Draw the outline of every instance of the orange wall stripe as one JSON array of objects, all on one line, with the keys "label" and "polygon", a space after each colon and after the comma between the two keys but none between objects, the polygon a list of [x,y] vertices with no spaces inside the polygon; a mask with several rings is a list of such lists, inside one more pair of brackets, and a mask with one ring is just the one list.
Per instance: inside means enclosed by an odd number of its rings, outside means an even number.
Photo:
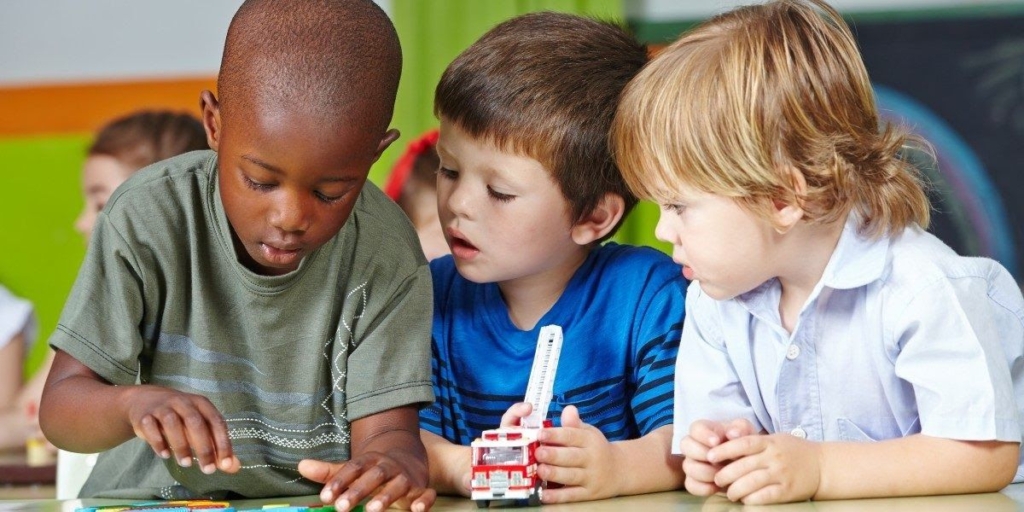
[{"label": "orange wall stripe", "polygon": [[98,83],[0,87],[0,137],[25,136],[33,135],[93,132],[112,118],[143,108],[159,108],[190,112],[199,116],[199,94],[203,89],[215,90],[216,77],[203,77],[186,79],[132,81]]}]

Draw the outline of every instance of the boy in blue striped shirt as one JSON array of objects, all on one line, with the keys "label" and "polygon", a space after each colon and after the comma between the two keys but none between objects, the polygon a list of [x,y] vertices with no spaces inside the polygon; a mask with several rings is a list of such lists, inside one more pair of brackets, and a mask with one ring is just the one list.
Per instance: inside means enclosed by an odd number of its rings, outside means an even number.
[{"label": "boy in blue striped shirt", "polygon": [[680,488],[683,482],[680,460],[671,454],[673,371],[683,319],[685,286],[680,267],[653,249],[605,243],[637,201],[625,185],[608,149],[607,136],[621,90],[646,62],[646,48],[618,26],[568,14],[542,13],[519,16],[492,29],[448,66],[436,90],[435,112],[440,121],[438,196],[439,216],[452,254],[431,263],[434,284],[433,375],[437,403],[421,411],[421,432],[430,459],[431,485],[440,492],[469,495],[470,443],[483,431],[528,414],[529,406],[515,405],[524,397],[541,326],[556,324],[562,327],[565,339],[550,407],[556,427],[541,432],[542,447],[536,451],[540,477],[564,486],[544,491],[543,503],[577,501]]}]

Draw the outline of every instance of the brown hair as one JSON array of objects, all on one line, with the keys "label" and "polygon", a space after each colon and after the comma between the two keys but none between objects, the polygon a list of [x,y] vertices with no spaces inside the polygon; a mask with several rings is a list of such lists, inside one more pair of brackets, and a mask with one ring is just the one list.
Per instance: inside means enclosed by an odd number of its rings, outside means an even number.
[{"label": "brown hair", "polygon": [[624,29],[616,24],[562,13],[542,12],[519,16],[494,27],[455,59],[444,72],[435,92],[435,115],[457,125],[473,137],[487,140],[502,150],[534,158],[550,171],[571,208],[570,215],[575,223],[590,213],[606,193],[620,195],[626,204],[623,218],[638,201],[626,185],[610,153],[608,133],[622,89],[639,71],[647,60],[646,48]]},{"label": "brown hair", "polygon": [[[761,5],[739,8],[708,20],[676,41],[655,58],[626,89],[612,131],[615,154],[627,182],[638,195],[666,203],[673,202],[672,191],[682,185],[733,198],[754,213],[770,219],[774,200],[801,206],[808,221],[826,223],[842,219],[852,209],[861,214],[862,231],[872,236],[899,232],[913,222],[926,229],[931,209],[918,171],[901,156],[911,144],[930,150],[925,142],[890,124],[880,125],[869,78],[849,28],[837,12],[821,0],[777,0]],[[802,174],[807,188],[798,190],[795,172]]]},{"label": "brown hair", "polygon": [[208,148],[206,135],[201,121],[190,114],[168,111],[150,111],[146,110],[127,115],[113,120],[101,128],[87,152],[88,156],[99,155],[108,155],[134,169],[138,169],[167,158],[190,151]]}]

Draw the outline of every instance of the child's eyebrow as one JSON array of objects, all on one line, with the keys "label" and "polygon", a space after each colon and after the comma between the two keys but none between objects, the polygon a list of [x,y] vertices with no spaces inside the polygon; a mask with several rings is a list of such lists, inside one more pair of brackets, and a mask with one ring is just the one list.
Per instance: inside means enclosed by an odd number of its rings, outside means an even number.
[{"label": "child's eyebrow", "polygon": [[[261,167],[269,171],[274,174],[282,175],[287,174],[278,167],[263,161],[255,157],[248,155],[241,155],[241,158]],[[328,182],[332,183],[337,182],[352,182],[357,181],[355,178],[346,176],[329,176],[318,181],[323,182]]]},{"label": "child's eyebrow", "polygon": [[263,161],[255,157],[247,155],[241,155],[241,158],[261,167],[273,173],[278,174],[285,174],[281,169],[273,165]]}]

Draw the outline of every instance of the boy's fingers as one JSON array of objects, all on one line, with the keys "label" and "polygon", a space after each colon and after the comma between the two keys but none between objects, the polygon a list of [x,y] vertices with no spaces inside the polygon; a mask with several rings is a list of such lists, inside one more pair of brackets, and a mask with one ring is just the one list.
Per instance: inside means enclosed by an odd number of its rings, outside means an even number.
[{"label": "boy's fingers", "polygon": [[229,459],[222,459],[220,463],[220,469],[225,472],[233,474],[238,472],[241,468],[241,463],[237,456],[232,455]]},{"label": "boy's fingers", "polygon": [[584,467],[587,453],[582,449],[577,447],[561,446],[542,446],[537,449],[535,453],[537,461],[541,463],[554,466],[569,467]]},{"label": "boy's fingers", "polygon": [[503,415],[501,419],[500,426],[504,428],[508,427],[519,426],[521,418],[529,415],[532,411],[532,404],[525,402],[520,402],[512,405]]},{"label": "boy's fingers", "polygon": [[185,413],[183,417],[183,423],[185,427],[185,435],[189,446],[200,470],[205,474],[213,474],[216,470],[216,454],[210,428],[205,417],[197,410],[192,410]]},{"label": "boy's fingers", "polygon": [[410,510],[413,512],[425,512],[431,508],[436,500],[436,492],[432,489],[415,488],[406,496],[411,501]]},{"label": "boy's fingers", "polygon": [[593,499],[590,491],[583,487],[577,486],[568,486],[563,488],[545,489],[543,494],[542,501],[545,504],[565,503],[572,502],[585,501],[589,499]]},{"label": "boy's fingers", "polygon": [[366,505],[367,512],[379,512],[389,507],[400,499],[406,496],[411,491],[411,484],[404,474],[400,473],[388,481],[370,497],[370,501]]},{"label": "boy's fingers", "polygon": [[345,463],[333,463],[310,459],[305,459],[299,462],[298,468],[300,475],[305,478],[312,481],[325,484],[319,495],[321,502],[328,504],[333,502],[340,495],[342,490],[347,486],[347,482],[343,482],[339,480],[339,475],[343,473],[345,468]]},{"label": "boy's fingers", "polygon": [[709,449],[706,445],[698,441],[691,436],[686,436],[682,441],[680,446],[682,455],[688,459],[693,459],[701,461],[707,461],[707,453]]},{"label": "boy's fingers", "polygon": [[696,496],[703,496],[701,497],[711,496],[722,491],[715,484],[701,481],[687,476],[685,480],[685,489],[690,493]]},{"label": "boy's fingers", "polygon": [[716,467],[706,463],[696,461],[692,459],[684,459],[683,466],[684,474],[688,477],[690,477],[706,483],[711,483],[715,481],[715,477],[718,470]]},{"label": "boy's fingers", "polygon": [[312,459],[304,459],[299,462],[297,469],[302,477],[317,483],[324,483],[329,479],[331,475],[339,470],[341,465]]},{"label": "boy's fingers", "polygon": [[174,458],[181,467],[190,467],[192,463],[192,454],[184,428],[184,425],[176,412],[170,409],[166,409],[157,419],[160,424],[161,429]]},{"label": "boy's fingers", "polygon": [[331,484],[338,483],[338,491],[343,490],[335,503],[336,508],[345,510],[349,507],[353,507],[374,493],[375,490],[390,479],[383,467],[375,464],[358,473],[356,478],[350,478],[349,471],[345,468],[331,480]]},{"label": "boy's fingers", "polygon": [[144,440],[153,448],[155,453],[160,457],[164,459],[171,457],[171,451],[160,429],[158,422],[151,415],[144,416],[135,430],[136,435]]},{"label": "boy's fingers", "polygon": [[689,436],[708,447],[714,447],[721,443],[725,438],[725,431],[721,423],[704,420],[698,420],[691,425]]},{"label": "boy's fingers", "polygon": [[763,451],[765,441],[764,436],[745,436],[724,443],[709,450],[707,454],[708,461],[712,463],[718,463],[723,461],[736,460]]},{"label": "boy's fingers", "polygon": [[583,470],[579,468],[554,466],[545,464],[541,464],[538,468],[538,475],[543,479],[550,482],[554,482],[566,486],[580,485],[584,480],[585,475]]},{"label": "boy's fingers", "polygon": [[749,498],[753,498],[752,495],[772,485],[772,481],[770,473],[764,469],[758,469],[744,475],[728,487],[727,496],[731,501],[742,501],[747,504]]},{"label": "boy's fingers", "polygon": [[538,436],[544,445],[570,446],[583,447],[587,438],[585,429],[577,428],[571,428],[560,427],[556,428],[549,428],[543,429]]},{"label": "boy's fingers", "polygon": [[578,428],[582,428],[584,424],[581,419],[578,410],[575,406],[570,405],[570,406],[565,407],[561,415],[561,423],[562,427]]},{"label": "boy's fingers", "polygon": [[748,435],[753,435],[757,433],[751,422],[745,419],[737,419],[729,423],[726,427],[726,435],[728,439],[736,439],[736,438]]},{"label": "boy's fingers", "polygon": [[732,484],[743,478],[746,475],[751,474],[760,469],[761,463],[756,457],[744,457],[731,462],[718,470],[714,477],[714,483],[721,488],[731,488]]},{"label": "boy's fingers", "polygon": [[230,467],[231,460],[235,458],[233,452],[226,421],[214,405],[207,400],[200,400],[198,406],[208,425],[213,442],[214,458],[211,462],[223,469]]}]

